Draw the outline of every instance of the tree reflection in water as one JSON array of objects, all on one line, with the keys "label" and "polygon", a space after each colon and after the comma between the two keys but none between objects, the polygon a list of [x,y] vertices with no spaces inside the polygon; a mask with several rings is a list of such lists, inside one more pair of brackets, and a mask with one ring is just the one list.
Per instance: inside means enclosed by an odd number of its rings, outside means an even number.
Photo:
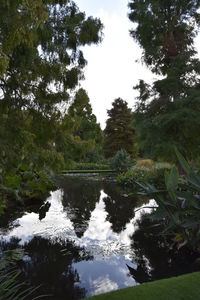
[{"label": "tree reflection in water", "polygon": [[177,246],[168,238],[160,234],[162,228],[154,225],[156,224],[151,219],[144,215],[141,219],[137,221],[138,228],[134,233],[131,238],[132,242],[131,246],[133,250],[133,261],[137,263],[137,269],[135,270],[129,267],[129,270],[135,280],[139,283],[166,278],[196,271],[198,270],[198,266],[195,266],[195,261],[199,254],[193,252],[189,249],[185,247],[178,250]]},{"label": "tree reflection in water", "polygon": [[[60,241],[53,242],[49,240],[39,237],[34,237],[30,242],[25,244],[23,247],[25,251],[26,255],[23,260],[18,264],[22,272],[20,280],[25,281],[28,286],[35,287],[41,286],[34,294],[31,295],[30,300],[39,295],[50,295],[48,299],[56,300],[69,299],[77,299],[84,298],[86,291],[78,285],[80,281],[79,274],[71,265],[75,262],[92,260],[94,258],[87,253],[84,249],[74,245],[74,243],[68,241],[64,243]],[[1,243],[0,246],[0,250],[5,250],[19,248],[18,241],[13,239],[9,244]]]},{"label": "tree reflection in water", "polygon": [[96,203],[99,201],[101,188],[101,183],[95,181],[91,181],[75,178],[73,179],[68,179],[66,183],[64,182],[62,186],[64,192],[63,201],[63,206],[65,210],[67,210],[70,219],[74,226],[74,229],[78,237],[81,238],[86,230],[91,216],[91,212],[95,209]]},{"label": "tree reflection in water", "polygon": [[[58,300],[67,299],[78,299],[99,293],[134,285],[138,283],[174,276],[196,270],[193,263],[196,258],[195,254],[183,248],[178,251],[166,238],[158,235],[160,228],[152,227],[153,223],[143,215],[144,210],[135,211],[138,207],[146,206],[145,202],[153,204],[154,200],[150,201],[133,196],[124,195],[122,190],[118,189],[114,183],[75,178],[65,178],[61,184],[61,189],[52,193],[42,207],[35,206],[33,214],[32,209],[29,213],[23,212],[23,216],[12,223],[6,230],[1,232],[1,237],[8,242],[0,243],[0,257],[2,249],[23,247],[27,253],[20,265],[22,272],[22,279],[27,281],[28,286],[35,286],[42,285],[35,295],[52,294],[48,299]],[[11,240],[16,236],[18,240]]]},{"label": "tree reflection in water", "polygon": [[[105,183],[103,187],[104,191],[107,195],[108,196],[103,199],[105,203],[105,210],[106,210],[108,214],[107,219],[112,225],[112,230],[117,233],[119,233],[125,229],[127,224],[129,223],[131,219],[135,217],[134,211],[139,204],[139,198],[138,196],[134,195],[129,196],[123,193],[116,185],[117,184],[111,183],[107,184]],[[144,199],[142,204],[140,202],[141,206],[144,202]]]}]

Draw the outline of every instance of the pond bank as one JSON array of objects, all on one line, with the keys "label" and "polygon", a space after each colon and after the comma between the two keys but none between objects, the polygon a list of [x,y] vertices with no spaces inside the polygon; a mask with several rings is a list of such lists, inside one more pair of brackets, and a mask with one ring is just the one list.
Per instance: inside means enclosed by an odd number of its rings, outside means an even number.
[{"label": "pond bank", "polygon": [[157,281],[149,283],[145,283],[139,286],[123,289],[116,291],[89,298],[87,299],[94,300],[162,300],[188,300],[199,299],[200,291],[200,272],[198,272],[189,274],[162,280]]}]

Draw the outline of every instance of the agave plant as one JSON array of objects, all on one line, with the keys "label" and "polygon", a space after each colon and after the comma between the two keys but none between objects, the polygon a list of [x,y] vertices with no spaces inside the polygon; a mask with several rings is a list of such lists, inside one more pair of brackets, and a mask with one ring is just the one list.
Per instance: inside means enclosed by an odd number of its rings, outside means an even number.
[{"label": "agave plant", "polygon": [[165,173],[165,188],[161,191],[154,186],[149,184],[144,185],[140,184],[144,192],[143,194],[147,195],[155,199],[158,206],[154,211],[152,215],[153,218],[158,221],[164,223],[165,227],[164,231],[161,233],[168,235],[172,235],[174,239],[178,244],[179,247],[187,244],[189,246],[194,250],[200,252],[200,176],[195,171],[191,169],[188,163],[176,148],[176,154],[181,167],[184,172],[184,175],[180,175],[178,169],[175,165],[170,171]]}]

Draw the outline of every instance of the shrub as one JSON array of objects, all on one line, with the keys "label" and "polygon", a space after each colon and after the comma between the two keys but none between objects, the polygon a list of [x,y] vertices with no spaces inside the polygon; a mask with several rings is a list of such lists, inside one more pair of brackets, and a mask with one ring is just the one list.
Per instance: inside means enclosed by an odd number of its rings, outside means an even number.
[{"label": "shrub", "polygon": [[138,169],[138,168],[133,169],[135,170],[130,170],[119,175],[118,174],[117,180],[118,184],[119,184],[125,187],[133,187],[139,189],[138,182],[145,184],[146,183],[157,184],[158,186],[158,183],[160,187],[164,185],[164,174],[166,169],[162,168],[164,169],[151,168],[153,169],[142,168]]},{"label": "shrub", "polygon": [[102,164],[103,162],[103,165],[105,160],[102,154],[96,149],[93,150],[88,153],[87,154],[85,160],[85,162],[90,163]]},{"label": "shrub", "polygon": [[40,200],[38,201],[45,199],[48,195],[49,191],[54,189],[55,185],[51,178],[47,174],[45,171],[38,171],[27,169],[21,166],[21,167],[17,169],[13,172],[5,175],[2,184],[0,184],[0,214],[4,212],[5,205],[8,201],[13,202],[13,200],[19,203],[23,204],[25,200],[29,199]]},{"label": "shrub", "polygon": [[152,184],[141,185],[146,195],[150,196],[156,200],[158,207],[152,216],[156,220],[161,223],[165,222],[165,230],[163,234],[172,235],[174,239],[179,245],[179,247],[188,244],[192,249],[200,252],[200,180],[200,176],[192,170],[187,162],[180,153],[176,149],[176,153],[180,164],[185,173],[181,178],[176,166],[173,167],[170,172],[165,172],[165,189],[161,190],[151,185]]},{"label": "shrub", "polygon": [[127,170],[130,164],[131,160],[130,155],[123,149],[122,149],[118,151],[111,161],[110,166],[112,167],[110,168],[121,172],[122,171]]}]

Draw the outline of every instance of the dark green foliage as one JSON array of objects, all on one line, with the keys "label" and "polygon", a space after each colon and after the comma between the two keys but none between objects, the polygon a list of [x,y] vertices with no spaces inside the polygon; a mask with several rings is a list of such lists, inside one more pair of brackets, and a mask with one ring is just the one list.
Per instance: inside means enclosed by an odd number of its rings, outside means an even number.
[{"label": "dark green foliage", "polygon": [[68,110],[68,111],[61,121],[61,125],[58,130],[56,136],[56,147],[57,151],[64,153],[64,157],[66,164],[69,160],[82,161],[89,161],[89,159],[94,153],[93,162],[98,162],[94,159],[99,159],[102,153],[103,136],[100,125],[97,123],[96,116],[92,112],[92,108],[89,99],[88,95],[84,89],[79,89],[76,93],[72,103]]},{"label": "dark green foliage", "polygon": [[196,251],[200,251],[200,221],[199,217],[200,211],[200,178],[190,167],[186,161],[178,151],[176,151],[180,164],[185,173],[184,177],[180,177],[178,170],[174,165],[170,172],[165,173],[165,189],[161,190],[149,184],[145,185],[146,186],[141,185],[145,192],[145,194],[155,199],[158,205],[158,207],[153,214],[153,218],[158,221],[165,224],[165,229],[163,233],[168,235],[172,235],[179,246],[187,245]]},{"label": "dark green foliage", "polygon": [[145,184],[145,183],[156,184],[160,186],[160,187],[164,186],[164,174],[166,170],[166,168],[158,168],[154,167],[150,169],[146,168],[135,168],[134,170],[130,170],[126,172],[119,175],[118,174],[117,180],[118,184],[124,186],[122,187],[127,187],[136,189],[138,190],[139,189],[138,182]]},{"label": "dark green foliage", "polygon": [[73,102],[69,109],[68,114],[68,116],[71,120],[71,122],[73,130],[73,135],[78,137],[83,141],[87,141],[85,142],[91,143],[92,146],[90,150],[89,148],[88,155],[92,151],[102,151],[102,147],[103,137],[100,125],[101,124],[97,123],[96,116],[93,114],[92,109],[89,98],[86,91],[84,89],[80,89],[76,94]]},{"label": "dark green foliage", "polygon": [[[25,188],[25,195],[32,197],[39,197],[39,190],[43,195],[44,189],[48,187],[43,170],[48,174],[51,170],[56,171],[63,169],[68,159],[70,160],[63,148],[58,146],[56,139],[62,129],[61,125],[62,117],[60,109],[66,106],[70,98],[70,94],[76,87],[79,81],[83,76],[83,69],[86,63],[80,47],[88,44],[101,42],[102,25],[99,19],[87,18],[84,12],[80,12],[74,1],[62,0],[50,0],[46,1],[38,0],[1,0],[0,5],[0,125],[0,167],[2,179],[1,186],[1,195],[6,191],[17,191]],[[17,173],[24,165],[27,172],[32,172],[32,178],[27,181]],[[0,201],[0,207],[4,207],[5,197],[3,194]],[[70,143],[65,138],[65,133],[63,133],[64,146]],[[83,147],[88,148],[86,141]],[[77,156],[82,149],[78,149]]]},{"label": "dark green foliage", "polygon": [[151,0],[144,1],[140,0],[131,0],[129,3],[129,16],[130,20],[136,23],[136,27],[131,31],[131,35],[136,39],[139,44],[143,49],[143,59],[147,65],[151,68],[153,72],[165,75],[169,73],[176,79],[175,84],[176,84],[178,78],[177,77],[186,72],[191,71],[191,59],[196,61],[194,57],[195,51],[193,47],[193,40],[197,33],[197,29],[196,25],[199,25],[200,21],[198,10],[200,6],[200,0],[177,0],[173,1],[169,0],[164,1],[160,0],[157,1]]},{"label": "dark green foliage", "polygon": [[120,150],[123,149],[127,151],[132,157],[136,157],[137,155],[136,134],[134,124],[134,119],[133,114],[128,107],[127,102],[119,98],[112,103],[112,108],[107,111],[109,117],[106,122],[106,127],[104,131],[104,153],[107,158],[112,157]]},{"label": "dark green foliage", "polygon": [[139,141],[140,150],[143,155],[147,155],[155,159],[159,158],[168,161],[175,161],[174,146],[177,146],[189,159],[196,159],[199,155],[200,138],[198,134],[200,127],[200,118],[199,99],[197,95],[188,93],[184,98],[176,99],[176,101],[167,103],[161,100],[153,100],[150,104],[146,106],[146,110],[142,113],[138,112],[136,119],[138,133],[140,142]]},{"label": "dark green foliage", "polygon": [[89,98],[86,91],[84,89],[80,89],[76,94],[73,101],[72,105],[69,107],[68,114],[71,120],[74,135],[78,136],[83,140],[94,140],[99,145],[102,141],[102,136],[101,129],[99,124],[97,124],[96,116],[92,113],[92,109]]},{"label": "dark green foliage", "polygon": [[[53,140],[55,138],[57,121],[60,119],[60,113],[58,109],[58,104],[64,103],[68,102],[70,90],[74,89],[82,75],[82,70],[86,63],[79,48],[82,45],[95,42],[96,44],[100,39],[100,33],[102,26],[99,20],[91,18],[86,19],[85,14],[80,12],[76,5],[70,1],[48,1],[44,3],[40,0],[34,1],[28,0],[25,5],[23,1],[5,1],[1,2],[0,10],[2,14],[0,25],[2,48],[9,49],[9,64],[7,69],[4,74],[0,77],[0,89],[1,99],[0,112],[1,130],[0,135],[1,143],[1,147],[0,151],[1,157],[7,156],[7,161],[13,158],[10,164],[12,167],[15,160],[14,153],[9,155],[11,148],[19,158],[24,156],[24,147],[26,145],[28,153],[35,146],[47,150],[47,152],[54,151]],[[21,35],[17,43],[12,45],[9,41],[9,36],[12,35],[12,42],[16,37],[12,29],[17,27],[14,19],[10,17],[11,12],[15,17],[21,21],[22,31],[26,32],[27,26],[33,28],[33,37],[30,33],[29,41],[27,35]],[[35,25],[35,18],[40,20],[39,24]],[[24,17],[28,24],[24,21]],[[8,24],[6,28],[5,23]],[[18,27],[17,32],[20,31]],[[10,47],[7,46],[8,42]]]},{"label": "dark green foliage", "polygon": [[[37,40],[37,33],[38,27],[42,26],[43,23],[47,21],[48,17],[48,10],[46,4],[41,0],[34,0],[36,1],[28,0],[29,1],[14,0],[12,1],[2,0],[0,4],[0,26],[1,30],[0,43],[0,76],[2,76],[7,70],[12,59],[11,56],[12,52],[18,47],[23,44],[27,46],[32,46]],[[50,2],[53,4],[53,1]]]},{"label": "dark green foliage", "polygon": [[136,121],[139,138],[139,145],[141,154],[155,158],[159,158],[171,161],[175,160],[173,148],[175,144],[189,158],[195,158],[199,152],[200,140],[198,133],[200,128],[200,111],[199,107],[200,91],[200,82],[199,78],[200,72],[200,63],[196,55],[197,51],[194,47],[194,39],[198,32],[197,30],[200,20],[199,15],[200,1],[194,0],[188,1],[172,0],[162,1],[154,1],[150,0],[146,1],[136,0],[138,1],[130,1],[129,6],[130,10],[129,17],[136,25],[135,29],[130,33],[143,49],[143,59],[147,66],[155,73],[165,76],[164,78],[154,81],[153,85],[149,86],[142,80],[135,88],[139,90],[138,102],[136,106]]},{"label": "dark green foliage", "polygon": [[26,169],[18,169],[6,174],[3,181],[0,185],[0,216],[5,211],[7,202],[10,206],[14,199],[18,205],[23,205],[25,200],[41,201],[49,195],[49,191],[55,189],[55,185],[52,179],[44,170],[38,171],[33,170],[29,169],[25,170]]},{"label": "dark green foliage", "polygon": [[85,162],[92,163],[97,163],[99,164],[106,163],[106,161],[103,155],[102,150],[103,142],[102,140],[102,144],[98,145],[101,146],[93,150],[88,152],[85,159]]},{"label": "dark green foliage", "polygon": [[112,159],[110,164],[111,168],[111,169],[116,170],[121,172],[122,171],[127,170],[127,169],[130,165],[131,159],[129,154],[123,149],[120,149]]}]

